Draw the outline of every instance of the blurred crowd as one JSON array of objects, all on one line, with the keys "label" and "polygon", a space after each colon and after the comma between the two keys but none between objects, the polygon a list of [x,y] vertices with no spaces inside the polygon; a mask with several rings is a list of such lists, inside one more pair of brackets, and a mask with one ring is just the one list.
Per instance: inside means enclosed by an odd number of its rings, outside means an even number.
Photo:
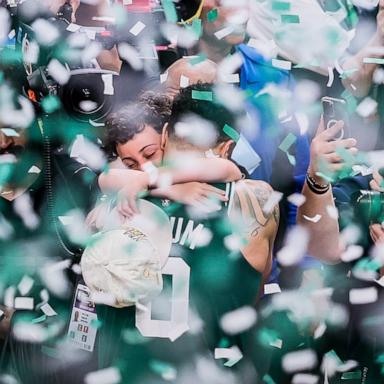
[{"label": "blurred crowd", "polygon": [[283,384],[384,383],[384,130],[384,0],[1,0],[0,5],[0,383],[176,384]]}]

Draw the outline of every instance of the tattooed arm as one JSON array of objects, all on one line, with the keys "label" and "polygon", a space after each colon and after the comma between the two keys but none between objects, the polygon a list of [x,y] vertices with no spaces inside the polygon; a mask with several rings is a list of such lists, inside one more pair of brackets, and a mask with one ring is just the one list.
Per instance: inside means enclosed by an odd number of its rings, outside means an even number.
[{"label": "tattooed arm", "polygon": [[242,180],[236,183],[236,187],[235,194],[231,211],[231,218],[242,225],[244,230],[247,243],[242,250],[243,255],[253,268],[262,273],[265,279],[271,271],[273,246],[277,232],[279,221],[279,206],[277,205],[273,208],[271,212],[267,213],[262,209],[273,191],[269,184],[261,181],[253,180]]}]

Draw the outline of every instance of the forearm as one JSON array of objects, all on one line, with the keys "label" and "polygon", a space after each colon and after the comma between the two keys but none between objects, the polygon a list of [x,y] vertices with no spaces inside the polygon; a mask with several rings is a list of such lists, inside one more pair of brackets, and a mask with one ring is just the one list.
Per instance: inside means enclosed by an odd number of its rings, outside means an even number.
[{"label": "forearm", "polygon": [[345,61],[342,68],[346,71],[351,71],[350,75],[342,80],[343,85],[356,97],[365,97],[368,93],[371,87],[373,75],[379,64],[369,63],[364,63],[364,58],[370,57],[371,58],[382,58],[382,53],[381,53],[383,41],[376,33],[371,39],[368,44],[355,55]]},{"label": "forearm", "polygon": [[[216,159],[193,159],[190,164],[185,164],[181,167],[169,168],[162,167],[158,168],[158,173],[157,182],[151,186],[155,187],[160,184],[163,176],[168,175],[172,184],[177,184],[195,181],[211,183],[216,182],[227,182],[239,180],[241,177],[241,173],[237,166],[232,162],[228,160],[214,158]],[[146,172],[124,169],[109,169],[109,172],[103,172],[99,177],[99,185],[101,190],[105,193],[117,191],[128,185],[132,178],[141,178],[145,177],[149,178]]]},{"label": "forearm", "polygon": [[[340,245],[339,241],[340,237],[338,221],[331,217],[327,211],[327,207],[334,207],[334,201],[331,187],[325,194],[319,195],[311,191],[305,182],[302,193],[306,198],[306,202],[298,208],[297,223],[307,229],[309,232],[310,237],[308,249],[308,253],[312,256],[322,261],[329,263],[337,263],[340,259]],[[303,217],[305,216],[309,218],[315,217],[317,215],[321,215],[321,220],[315,223]]]},{"label": "forearm", "polygon": [[208,183],[221,182],[228,182],[240,180],[242,175],[239,169],[232,161],[219,158],[198,158],[192,160],[188,163],[181,166],[176,166],[168,170],[164,169],[164,172],[168,172],[172,175],[173,184],[185,183],[195,181]]}]

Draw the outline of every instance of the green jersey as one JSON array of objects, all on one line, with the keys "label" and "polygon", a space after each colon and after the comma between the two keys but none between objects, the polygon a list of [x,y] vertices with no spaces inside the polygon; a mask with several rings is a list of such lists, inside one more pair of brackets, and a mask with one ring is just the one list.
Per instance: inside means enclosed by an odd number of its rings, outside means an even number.
[{"label": "green jersey", "polygon": [[[235,344],[242,348],[242,341],[225,334],[219,325],[220,319],[224,314],[245,306],[252,306],[256,301],[261,281],[261,274],[251,267],[233,243],[235,236],[228,219],[234,193],[235,183],[227,183],[214,186],[226,191],[228,202],[221,204],[217,211],[207,214],[201,214],[190,207],[174,202],[157,198],[147,199],[163,209],[169,217],[173,233],[173,245],[167,263],[163,269],[164,283],[163,293],[153,301],[148,312],[133,307],[122,309],[102,307],[98,310],[98,315],[103,324],[99,334],[100,368],[104,368],[114,364],[118,361],[130,380],[144,372],[148,372],[148,365],[151,359],[160,360],[179,366],[198,354],[206,354],[223,345]],[[142,337],[136,338],[140,333],[150,337]]]}]

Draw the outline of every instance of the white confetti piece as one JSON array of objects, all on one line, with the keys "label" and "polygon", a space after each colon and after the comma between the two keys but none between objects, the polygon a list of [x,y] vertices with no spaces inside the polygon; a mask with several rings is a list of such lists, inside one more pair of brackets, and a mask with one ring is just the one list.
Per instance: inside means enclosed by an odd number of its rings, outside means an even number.
[{"label": "white confetti piece", "polygon": [[89,140],[84,137],[84,135],[77,135],[72,145],[70,153],[70,157],[75,159],[82,164],[87,164],[91,168],[95,170],[99,170],[103,168],[106,163],[106,159],[105,155],[99,147],[95,144]]},{"label": "white confetti piece", "polygon": [[107,95],[113,95],[114,93],[113,79],[113,75],[111,74],[102,74],[102,78],[104,85],[104,94]]},{"label": "white confetti piece", "polygon": [[285,70],[291,70],[292,66],[292,62],[284,60],[274,59],[272,59],[272,65],[273,67]]},{"label": "white confetti piece", "polygon": [[311,217],[304,215],[303,214],[304,219],[306,219],[308,221],[315,223],[319,222],[322,217],[322,215],[318,214],[314,215],[316,216]]},{"label": "white confetti piece", "polygon": [[45,288],[40,291],[40,297],[43,302],[48,302],[49,300],[49,292]]},{"label": "white confetti piece", "polygon": [[309,240],[309,236],[308,232],[305,228],[298,226],[294,226],[288,233],[285,240],[285,244],[283,248],[278,251],[277,256],[278,261],[284,266],[290,266],[298,263],[304,256],[307,250]]},{"label": "white confetti piece", "polygon": [[332,87],[334,80],[334,71],[332,67],[328,67],[328,78],[327,87]]},{"label": "white confetti piece", "polygon": [[384,276],[382,276],[379,280],[375,280],[375,282],[379,284],[380,286],[384,287]]},{"label": "white confetti piece", "polygon": [[7,307],[13,308],[14,306],[14,300],[16,291],[16,287],[12,286],[11,286],[7,288],[4,293],[4,305]]},{"label": "white confetti piece", "polygon": [[274,40],[264,41],[266,40],[260,39],[251,38],[247,44],[249,46],[255,49],[260,53],[262,54],[265,59],[269,59],[276,58],[278,51],[277,45],[276,44]]},{"label": "white confetti piece", "polygon": [[292,379],[292,384],[318,384],[319,380],[319,376],[310,374],[298,373],[300,374],[295,374],[293,378]]},{"label": "white confetti piece", "polygon": [[5,312],[1,310],[0,311],[0,321],[4,318]]},{"label": "white confetti piece", "polygon": [[296,112],[295,115],[295,117],[300,128],[300,135],[305,135],[307,132],[309,128],[310,122],[307,114],[302,112]]},{"label": "white confetti piece", "polygon": [[363,255],[364,251],[363,247],[362,247],[358,245],[352,244],[347,247],[347,248],[341,255],[341,260],[344,262],[350,262],[358,259]]},{"label": "white confetti piece", "polygon": [[3,8],[0,8],[0,42],[3,42],[6,38],[8,35],[10,26],[11,26],[10,20],[8,12],[5,7],[1,7]]},{"label": "white confetti piece", "polygon": [[84,377],[84,380],[85,384],[116,384],[120,383],[122,379],[121,376],[120,371],[115,367],[111,367],[97,371],[89,373]]},{"label": "white confetti piece", "polygon": [[4,134],[5,135],[9,137],[20,137],[20,135],[16,130],[9,128],[2,128],[1,130]]},{"label": "white confetti piece", "polygon": [[14,233],[15,232],[13,227],[11,223],[0,213],[0,239],[5,240],[9,239]]},{"label": "white confetti piece", "polygon": [[14,210],[22,220],[24,225],[29,229],[33,229],[37,228],[40,222],[40,217],[34,212],[32,200],[29,193],[24,193],[13,201],[13,206]]},{"label": "white confetti piece", "polygon": [[17,287],[19,291],[22,296],[26,296],[30,291],[32,288],[34,284],[34,281],[30,276],[24,275],[19,283]]},{"label": "white confetti piece", "polygon": [[33,174],[37,174],[41,173],[41,169],[38,167],[34,165],[28,170],[28,173]]},{"label": "white confetti piece", "polygon": [[224,75],[223,81],[226,83],[235,84],[240,82],[240,78],[238,73],[234,73],[232,74],[228,74]]},{"label": "white confetti piece", "polygon": [[181,75],[180,78],[180,82],[179,84],[181,88],[185,88],[189,86],[189,78],[183,75]]},{"label": "white confetti piece", "polygon": [[34,301],[33,297],[15,297],[14,306],[15,309],[32,310],[33,310],[34,306]]},{"label": "white confetti piece", "polygon": [[323,336],[326,330],[326,324],[322,322],[322,323],[318,325],[314,332],[314,338],[317,339]]},{"label": "white confetti piece", "polygon": [[123,0],[123,5],[131,5],[133,2],[133,0]]},{"label": "white confetti piece", "polygon": [[164,72],[166,73],[160,74],[160,83],[162,84],[167,81],[168,77],[168,72]]},{"label": "white confetti piece", "polygon": [[307,198],[303,195],[299,193],[294,193],[287,197],[287,200],[294,205],[298,207],[299,207],[305,203],[306,199]]},{"label": "white confetti piece", "polygon": [[234,32],[235,29],[234,26],[228,26],[214,33],[215,37],[219,40],[223,39],[224,38]]},{"label": "white confetti piece", "polygon": [[60,36],[60,34],[57,28],[52,25],[53,24],[49,22],[46,20],[42,19],[38,19],[33,22],[31,26],[34,31],[37,40],[40,44],[49,46],[53,44]]},{"label": "white confetti piece", "polygon": [[47,69],[49,73],[52,77],[55,80],[61,85],[63,85],[67,83],[70,77],[70,73],[65,66],[61,64],[58,60],[54,59],[52,59],[49,63],[47,67]]},{"label": "white confetti piece", "polygon": [[40,309],[42,310],[45,315],[50,317],[52,316],[56,316],[57,314],[57,312],[49,305],[51,304],[46,303],[42,305]]},{"label": "white confetti piece", "polygon": [[265,284],[264,287],[264,293],[265,295],[270,294],[277,293],[281,293],[281,290],[279,284],[275,283],[270,283],[272,284]]},{"label": "white confetti piece", "polygon": [[337,220],[338,220],[339,214],[338,215],[338,210],[335,206],[331,205],[327,205],[326,208],[327,213],[332,219]]},{"label": "white confetti piece", "polygon": [[285,354],[282,360],[282,365],[285,372],[291,373],[303,370],[309,370],[315,367],[317,363],[317,359],[316,355],[314,351],[309,349],[297,351]]},{"label": "white confetti piece", "polygon": [[349,293],[349,300],[351,304],[367,304],[372,303],[377,301],[378,297],[378,292],[376,287],[369,287],[367,288],[351,289]]},{"label": "white confetti piece", "polygon": [[369,97],[367,97],[357,106],[356,111],[357,114],[364,118],[366,118],[373,115],[377,112],[378,103],[373,99]]},{"label": "white confetti piece", "polygon": [[276,348],[281,349],[283,345],[283,340],[279,339],[277,339],[275,340],[270,342],[269,345]]},{"label": "white confetti piece", "polygon": [[241,333],[249,329],[255,324],[257,319],[257,315],[255,309],[249,306],[245,306],[223,315],[220,320],[220,326],[224,331],[230,335],[233,335]]},{"label": "white confetti piece", "polygon": [[118,46],[118,50],[120,57],[128,63],[129,63],[133,70],[138,71],[142,70],[144,66],[143,62],[139,56],[139,52],[133,47],[127,43],[120,43]]},{"label": "white confetti piece", "polygon": [[266,202],[263,206],[262,209],[264,213],[269,214],[272,212],[275,207],[279,203],[283,196],[283,193],[275,191],[272,191]]},{"label": "white confetti piece", "polygon": [[81,26],[74,23],[70,23],[67,27],[66,30],[70,32],[78,32],[76,31],[80,30]]},{"label": "white confetti piece", "polygon": [[128,31],[133,35],[136,36],[140,34],[146,26],[143,22],[139,21]]},{"label": "white confetti piece", "polygon": [[229,348],[215,348],[214,353],[214,358],[217,359],[227,359],[227,362],[224,363],[225,366],[230,367],[234,366],[237,362],[241,360],[243,356],[240,350],[237,346],[233,346]]}]

